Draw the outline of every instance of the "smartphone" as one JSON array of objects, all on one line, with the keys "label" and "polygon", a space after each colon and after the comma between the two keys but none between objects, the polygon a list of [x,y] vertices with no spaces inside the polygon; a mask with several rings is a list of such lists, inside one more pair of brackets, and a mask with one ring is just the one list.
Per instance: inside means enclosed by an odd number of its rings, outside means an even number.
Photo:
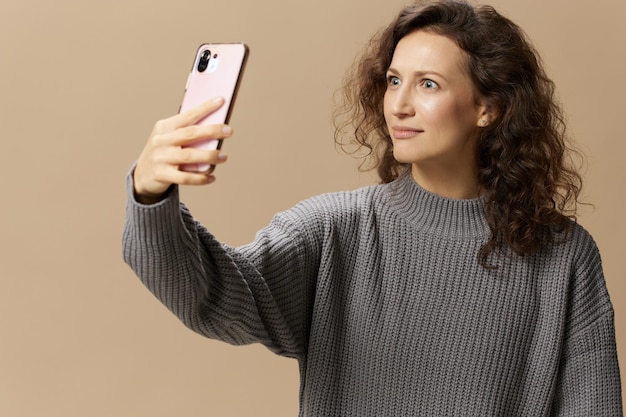
[{"label": "smartphone", "polygon": [[[182,102],[179,109],[179,113],[184,112],[205,102],[214,97],[223,97],[225,102],[219,109],[198,122],[198,124],[217,124],[228,123],[243,74],[249,53],[249,47],[243,43],[206,43],[199,46],[186,85]],[[187,146],[210,150],[216,150],[221,148],[222,140],[214,139],[207,139],[192,143]],[[179,166],[180,170],[200,172],[213,170],[215,166],[207,164],[187,164]]]}]

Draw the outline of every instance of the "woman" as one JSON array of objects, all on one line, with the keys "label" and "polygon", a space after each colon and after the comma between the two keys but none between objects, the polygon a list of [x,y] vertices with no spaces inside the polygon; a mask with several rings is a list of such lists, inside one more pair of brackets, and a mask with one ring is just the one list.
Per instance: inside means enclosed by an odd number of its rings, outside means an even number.
[{"label": "woman", "polygon": [[278,354],[297,359],[300,367],[300,416],[407,416],[411,415],[524,416],[622,415],[612,307],[603,277],[599,253],[590,235],[572,220],[580,187],[580,176],[568,166],[562,117],[553,97],[553,86],[520,28],[489,7],[474,7],[462,1],[425,2],[405,8],[382,34],[374,39],[348,80],[338,138],[352,125],[355,144],[368,149],[383,183],[350,192],[326,194],[307,200],[276,216],[249,245],[233,249],[217,241],[178,201],[178,184],[206,184],[215,180],[211,174],[178,171],[180,163],[223,163],[224,154],[180,147],[199,138],[231,136],[230,126],[188,127],[222,104],[214,100],[194,110],[158,122],[128,181],[129,195],[123,255],[149,289],[190,328],[205,336],[236,344],[260,342]]}]

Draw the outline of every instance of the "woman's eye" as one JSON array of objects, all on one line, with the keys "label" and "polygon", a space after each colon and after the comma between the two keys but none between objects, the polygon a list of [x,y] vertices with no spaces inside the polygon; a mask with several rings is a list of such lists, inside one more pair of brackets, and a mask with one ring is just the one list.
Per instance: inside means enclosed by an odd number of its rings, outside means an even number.
[{"label": "woman's eye", "polygon": [[399,78],[395,76],[389,76],[387,77],[388,81],[388,84],[391,86],[397,86],[401,83]]},{"label": "woman's eye", "polygon": [[423,85],[425,88],[430,89],[434,89],[438,87],[438,85],[435,81],[427,79],[428,80],[424,80]]}]

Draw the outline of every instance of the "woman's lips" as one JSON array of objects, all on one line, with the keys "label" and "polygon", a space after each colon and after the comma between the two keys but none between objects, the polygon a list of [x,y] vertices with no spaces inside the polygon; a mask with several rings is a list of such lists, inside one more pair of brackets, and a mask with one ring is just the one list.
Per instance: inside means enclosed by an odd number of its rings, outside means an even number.
[{"label": "woman's lips", "polygon": [[409,127],[399,126],[397,127],[392,127],[392,129],[393,137],[397,139],[405,139],[414,137],[418,135],[424,131],[419,129]]}]

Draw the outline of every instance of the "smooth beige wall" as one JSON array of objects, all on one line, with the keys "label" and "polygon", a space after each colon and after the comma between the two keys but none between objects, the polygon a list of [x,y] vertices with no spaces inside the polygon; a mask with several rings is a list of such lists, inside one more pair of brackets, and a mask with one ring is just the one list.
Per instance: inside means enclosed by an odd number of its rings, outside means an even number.
[{"label": "smooth beige wall", "polygon": [[[124,217],[125,174],[140,151],[155,120],[176,113],[196,46],[205,41],[246,41],[252,52],[232,123],[237,135],[225,144],[231,161],[218,169],[218,183],[208,188],[182,190],[182,195],[197,217],[229,244],[244,244],[276,213],[309,196],[323,192],[353,188],[375,181],[370,174],[357,174],[355,162],[334,150],[331,122],[332,97],[347,66],[372,33],[391,19],[405,1],[342,0],[294,1],[280,0],[176,1],[120,0],[98,1],[58,0],[0,1],[0,104],[2,203],[0,210],[0,416],[35,416],[292,416],[297,414],[298,375],[295,361],[279,358],[260,346],[236,348],[200,337],[183,327],[140,283],[121,260],[120,237]],[[626,90],[625,24],[626,4],[621,0],[574,1],[494,0],[493,4],[524,27],[541,51],[568,113],[572,133],[589,157],[584,197],[596,207],[583,209],[580,222],[594,234],[603,255],[608,286],[614,300],[620,357],[626,359],[626,300],[624,196],[626,144],[623,125]]]}]

